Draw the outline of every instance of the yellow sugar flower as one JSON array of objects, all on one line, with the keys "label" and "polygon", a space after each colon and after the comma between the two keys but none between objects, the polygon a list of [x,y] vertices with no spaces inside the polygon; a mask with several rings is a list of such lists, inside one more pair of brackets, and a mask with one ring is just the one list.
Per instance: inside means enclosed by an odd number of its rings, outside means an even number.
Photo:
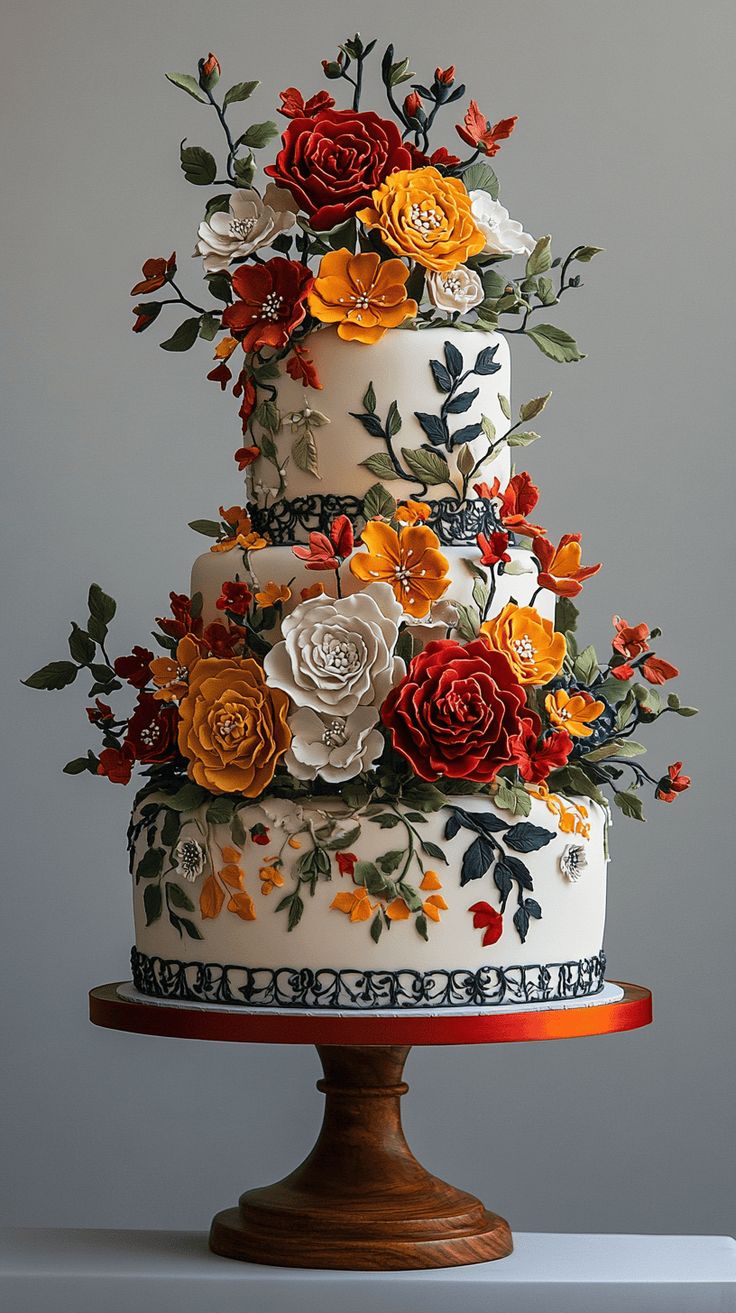
[{"label": "yellow sugar flower", "polygon": [[433,602],[443,595],[450,583],[448,561],[439,550],[439,540],[430,528],[422,524],[407,526],[398,532],[386,523],[371,519],[363,530],[361,543],[368,550],[354,554],[350,560],[350,571],[363,582],[383,581],[388,583],[405,612],[417,619],[426,616]]},{"label": "yellow sugar flower", "polygon": [[169,657],[154,658],[149,664],[156,690],[153,695],[156,700],[169,701],[179,700],[185,696],[187,691],[187,682],[189,671],[199,657],[199,649],[194,639],[186,635],[177,645],[175,660]]},{"label": "yellow sugar flower", "polygon": [[427,520],[431,513],[431,505],[410,498],[403,502],[399,503],[393,517],[400,523],[406,525],[413,525]]},{"label": "yellow sugar flower", "polygon": [[358,211],[357,217],[369,228],[377,228],[383,241],[397,255],[407,257],[428,269],[442,273],[451,271],[484,248],[486,239],[473,218],[469,194],[461,180],[442,175],[435,167],[393,172],[372,194],[372,206]]},{"label": "yellow sugar flower", "polygon": [[560,672],[566,655],[566,641],[563,634],[555,632],[552,622],[545,619],[532,607],[519,607],[509,602],[497,616],[481,625],[481,634],[492,648],[506,656],[518,681],[523,685],[545,685]]},{"label": "yellow sugar flower", "polygon": [[415,300],[407,297],[405,284],[409,274],[409,268],[399,259],[381,260],[376,252],[367,252],[353,255],[346,248],[323,255],[318,274],[308,297],[310,313],[322,323],[338,323],[338,336],[345,340],[354,340],[369,344],[378,341],[389,328],[397,327],[407,318],[415,316],[418,308]]},{"label": "yellow sugar flower", "polygon": [[593,731],[589,725],[605,710],[605,703],[595,700],[586,690],[570,695],[565,689],[558,689],[553,693],[549,693],[545,699],[545,707],[553,725],[567,730],[570,735],[577,737],[589,737]]},{"label": "yellow sugar flower", "polygon": [[255,599],[258,605],[263,608],[274,606],[278,603],[284,604],[289,601],[291,595],[291,591],[288,585],[281,585],[269,580],[261,590],[255,594]]},{"label": "yellow sugar flower", "polygon": [[284,877],[276,865],[270,865],[261,868],[258,872],[261,883],[261,892],[264,896],[270,894],[274,888],[281,888],[284,884]]}]

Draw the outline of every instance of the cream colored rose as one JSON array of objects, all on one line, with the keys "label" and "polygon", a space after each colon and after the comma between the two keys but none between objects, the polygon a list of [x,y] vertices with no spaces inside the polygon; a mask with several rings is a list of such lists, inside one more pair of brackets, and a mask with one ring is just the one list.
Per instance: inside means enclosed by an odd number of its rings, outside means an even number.
[{"label": "cream colored rose", "polygon": [[483,286],[477,273],[463,265],[459,265],[453,271],[442,273],[431,271],[427,278],[427,291],[432,304],[437,308],[452,313],[463,313],[473,308],[482,302],[484,298]]}]

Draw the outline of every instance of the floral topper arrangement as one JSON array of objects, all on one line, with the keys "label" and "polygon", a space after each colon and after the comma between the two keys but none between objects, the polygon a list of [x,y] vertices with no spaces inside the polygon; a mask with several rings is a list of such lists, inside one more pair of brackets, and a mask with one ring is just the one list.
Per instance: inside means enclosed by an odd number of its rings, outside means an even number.
[{"label": "floral topper arrangement", "polygon": [[[476,432],[461,419],[477,392],[471,383],[497,371],[494,344],[481,349],[470,368],[455,344],[446,340],[442,359],[428,361],[442,403],[438,415],[416,413],[428,444],[395,451],[401,420],[395,401],[382,421],[371,384],[354,419],[387,447],[364,462],[379,478],[415,478],[418,494],[401,500],[377,482],[354,517],[342,512],[292,546],[294,564],[319,577],[295,596],[295,579],[275,581],[259,565],[270,541],[246,506],[220,507],[219,519],[192,522],[233,565],[206,623],[202,595],[170,594],[171,614],[157,618],[154,643],[111,656],[108,631],[117,605],[96,583],[89,589],[87,618],[71,628],[68,657],[45,665],[24,682],[34,689],[60,689],[83,677],[90,683],[87,716],[102,743],[63,768],[126,784],[137,767],[144,780],[131,830],[131,852],[143,835],[146,851],[135,859],[149,923],[166,911],[179,932],[200,939],[190,895],[170,875],[201,882],[198,907],[203,921],[226,909],[245,921],[256,917],[240,860],[245,843],[271,845],[269,826],[251,819],[257,803],[288,835],[259,870],[261,894],[282,890],[277,907],[294,929],[318,880],[350,876],[331,906],[354,922],[369,922],[374,941],[394,921],[411,919],[423,938],[446,907],[436,866],[448,863],[444,850],[421,832],[429,814],[444,810],[444,838],[468,835],[459,882],[491,877],[501,912],[484,899],[469,908],[487,946],[498,941],[507,902],[516,890],[515,928],[522,941],[542,912],[523,855],[550,843],[553,832],[528,820],[534,798],[548,810],[560,832],[585,842],[589,832],[585,800],[603,804],[607,793],[623,814],[643,821],[642,791],[670,804],[691,783],[678,761],[654,775],[643,766],[639,734],[667,714],[695,715],[674,693],[659,694],[678,669],[653,649],[661,631],[614,616],[610,649],[604,657],[578,641],[575,599],[601,565],[583,563],[579,533],[565,533],[556,544],[535,520],[539,491],[526,471],[489,483],[475,479],[500,442],[523,447],[538,436],[518,429],[543,410],[547,396],[525,403],[515,424],[505,398],[498,398],[510,430],[500,438],[488,427],[488,453],[459,465],[458,504],[473,494],[483,520],[466,557],[450,566],[422,495],[449,476],[444,450],[467,450]],[[548,236],[534,242],[499,205],[491,159],[514,129],[513,117],[491,125],[472,100],[456,132],[471,154],[464,159],[428,142],[438,114],[466,96],[452,68],[438,68],[430,85],[417,82],[399,105],[396,88],[415,77],[389,46],[381,65],[391,120],[360,108],[365,61],[374,46],[355,37],[324,68],[328,81],[352,86],[352,107],[339,110],[326,90],[305,98],[293,87],[280,94],[287,127],[262,196],[253,186],[255,156],[277,134],[274,123],[255,124],[234,137],[227,111],[250,97],[257,83],[238,83],[217,101],[220,67],[213,54],[199,63],[198,76],[169,75],[171,81],[217,115],[228,144],[223,180],[209,151],[183,143],[180,162],[189,182],[232,188],[210,199],[196,242],[208,288],[221,309],[202,309],[178,291],[176,258],[146,261],[135,295],[170,289],[174,297],[139,303],[135,328],[142,331],[173,301],[196,311],[162,346],[177,351],[219,337],[213,377],[225,387],[233,379],[227,361],[242,352],[235,384],[245,427],[258,416],[263,434],[235,453],[242,469],[264,454],[280,360],[307,388],[320,386],[304,340],[322,324],[336,324],[340,337],[369,346],[391,328],[448,325],[492,331],[506,314],[554,360],[580,359],[572,338],[548,325],[530,326],[531,316],[580,282],[570,265],[591,259],[597,248],[577,246],[564,262],[552,258]],[[391,847],[373,863],[351,853],[365,825],[391,831]],[[530,570],[536,581],[528,605],[496,602],[499,581]],[[207,827],[225,825],[231,836],[215,865],[200,840]],[[301,804],[338,796],[343,811],[313,824]],[[573,843],[565,852],[563,875],[576,882],[585,863],[584,845]],[[501,278],[494,266],[516,254],[527,256],[522,278]],[[285,890],[286,846],[298,852],[293,887]],[[116,711],[109,700],[128,687],[133,709]],[[451,596],[458,569],[465,574],[466,602]],[[300,439],[321,417],[310,410],[310,421],[294,417]],[[487,797],[495,807],[471,811],[468,795]],[[558,288],[546,274],[559,266]]]},{"label": "floral topper arrangement", "polygon": [[[516,127],[516,115],[491,122],[457,79],[454,66],[437,68],[425,85],[389,44],[380,63],[384,113],[362,108],[366,66],[377,42],[353,36],[321,67],[330,87],[306,96],[292,86],[281,92],[278,112],[287,120],[278,151],[261,168],[266,181],[256,186],[256,165],[280,133],[273,120],[244,125],[237,119],[260,83],[239,81],[220,94],[221,66],[214,53],[199,61],[196,74],[168,74],[169,81],[215,115],[224,136],[224,167],[206,148],[181,141],[180,164],[188,183],[209,190],[193,253],[200,260],[207,304],[179,288],[177,257],[147,259],[131,294],[137,298],[165,291],[166,296],[136,302],[134,332],[144,332],[171,304],[192,311],[160,345],[167,351],[187,351],[200,339],[214,345],[214,364],[206,376],[235,395],[246,441],[236,454],[240,470],[261,456],[276,464],[273,437],[283,422],[274,404],[281,361],[290,376],[312,389],[322,386],[309,351],[309,335],[331,324],[342,339],[371,345],[395,328],[420,329],[446,326],[526,335],[554,362],[582,360],[576,341],[560,327],[537,319],[582,282],[576,267],[590,261],[602,248],[578,244],[563,258],[553,255],[550,235],[534,239],[499,201],[499,183],[491,162]],[[455,150],[433,143],[442,120],[453,130]],[[524,265],[512,274],[505,263],[515,259]],[[347,106],[337,107],[339,91],[347,91]]]}]

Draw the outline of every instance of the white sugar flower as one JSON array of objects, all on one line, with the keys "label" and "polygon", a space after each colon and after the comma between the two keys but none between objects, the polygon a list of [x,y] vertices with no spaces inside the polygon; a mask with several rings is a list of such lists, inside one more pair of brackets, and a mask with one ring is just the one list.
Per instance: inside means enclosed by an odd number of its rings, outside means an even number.
[{"label": "white sugar flower", "polygon": [[569,844],[559,858],[559,864],[562,874],[572,882],[578,882],[583,870],[587,865],[587,855],[584,845]]},{"label": "white sugar flower", "polygon": [[431,302],[437,308],[452,313],[468,311],[481,303],[484,298],[483,286],[477,273],[462,264],[449,272],[430,272],[427,277],[427,291]]},{"label": "white sugar flower", "polygon": [[282,622],[283,640],[272,648],[265,658],[264,667],[268,684],[287,692],[295,709],[305,707],[329,717],[349,717],[360,707],[379,707],[392,686],[405,674],[404,662],[393,654],[403,613],[388,583],[377,582],[350,596],[337,600],[322,596],[305,600]]},{"label": "white sugar flower", "polygon": [[189,882],[194,882],[202,875],[207,859],[207,850],[198,840],[192,837],[180,837],[171,854],[174,864],[174,868],[177,874]]},{"label": "white sugar flower", "polygon": [[262,246],[270,244],[277,235],[293,227],[296,221],[295,204],[290,192],[269,183],[262,198],[254,189],[236,189],[231,193],[228,210],[214,213],[199,225],[195,253],[204,257],[203,263],[205,274],[226,270],[233,259],[243,258]]},{"label": "white sugar flower", "polygon": [[535,248],[535,239],[523,230],[521,223],[510,219],[508,211],[487,192],[480,190],[470,191],[471,209],[474,221],[486,238],[484,253],[500,254],[527,255]]},{"label": "white sugar flower", "polygon": [[292,740],[283,762],[291,774],[300,779],[313,779],[317,776],[330,783],[340,783],[373,766],[382,752],[384,742],[381,733],[375,728],[378,720],[378,710],[374,707],[360,706],[348,717],[319,714],[307,707],[300,708],[289,718]]},{"label": "white sugar flower", "polygon": [[433,604],[429,613],[426,617],[420,619],[406,615],[404,619],[412,636],[415,652],[421,650],[431,641],[446,638],[449,632],[457,627],[460,614],[458,605],[449,599],[440,599]]}]

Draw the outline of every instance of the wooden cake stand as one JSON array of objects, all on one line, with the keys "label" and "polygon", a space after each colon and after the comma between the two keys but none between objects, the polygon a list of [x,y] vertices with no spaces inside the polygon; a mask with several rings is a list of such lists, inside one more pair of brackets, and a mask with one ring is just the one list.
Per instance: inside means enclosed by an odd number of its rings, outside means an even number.
[{"label": "wooden cake stand", "polygon": [[136,1033],[229,1042],[315,1044],[325,1073],[316,1086],[325,1094],[324,1119],[317,1142],[305,1161],[281,1182],[244,1192],[237,1207],[218,1212],[211,1225],[210,1248],[225,1257],[278,1266],[363,1270],[436,1269],[488,1261],[509,1255],[513,1247],[509,1224],[471,1195],[431,1175],[414,1157],[401,1130],[400,1099],[408,1088],[401,1075],[411,1045],[450,1045],[550,1040],[611,1033],[642,1027],[652,1021],[651,994],[646,988],[622,983],[623,997],[612,1000],[463,1014],[352,1014],[280,1013],[161,1001],[144,1001],[126,984],[108,984],[90,992],[90,1019],[98,1026]]}]

